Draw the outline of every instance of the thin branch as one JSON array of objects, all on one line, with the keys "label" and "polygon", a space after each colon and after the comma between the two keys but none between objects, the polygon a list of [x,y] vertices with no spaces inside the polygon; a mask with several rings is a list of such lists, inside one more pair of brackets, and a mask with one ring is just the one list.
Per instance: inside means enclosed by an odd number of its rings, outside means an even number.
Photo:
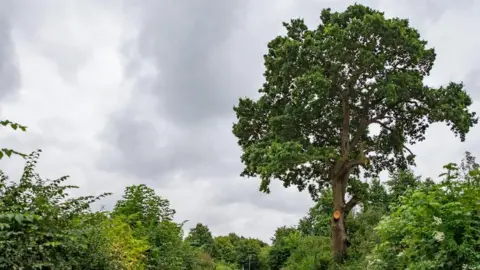
[{"label": "thin branch", "polygon": [[[378,121],[373,122],[376,123],[380,125],[382,127],[388,130],[389,130],[394,136],[395,134],[394,130],[383,123]],[[414,153],[403,143],[402,142],[402,147],[406,150],[412,155],[414,155]],[[395,136],[398,141],[400,142],[399,138],[396,136]]]},{"label": "thin branch", "polygon": [[365,165],[365,160],[355,159],[356,160],[351,160],[346,163],[345,166],[346,169],[349,170],[354,167],[360,165]]},{"label": "thin branch", "polygon": [[348,215],[351,211],[358,203],[358,199],[354,194],[353,197],[346,203],[345,210],[344,210],[346,215]]}]

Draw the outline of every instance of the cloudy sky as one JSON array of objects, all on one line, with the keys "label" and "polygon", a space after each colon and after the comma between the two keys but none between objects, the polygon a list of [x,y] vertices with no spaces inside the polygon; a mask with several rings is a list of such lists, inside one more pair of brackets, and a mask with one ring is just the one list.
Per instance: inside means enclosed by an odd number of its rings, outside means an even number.
[{"label": "cloudy sky", "polygon": [[[207,224],[216,235],[234,231],[240,234],[268,240],[276,227],[296,223],[312,204],[308,194],[274,185],[271,195],[258,193],[258,180],[240,178],[240,151],[231,132],[234,116],[232,108],[240,96],[255,96],[263,80],[263,56],[268,41],[284,31],[280,23],[294,17],[302,17],[313,27],[322,8],[343,9],[354,1],[301,0],[224,1],[149,0],[57,1],[1,0],[0,5],[0,119],[14,120],[30,127],[27,133],[10,132],[4,129],[0,134],[1,145],[27,152],[40,148],[44,151],[37,170],[48,179],[70,174],[70,181],[82,187],[76,194],[96,194],[109,191],[115,194],[101,203],[110,209],[127,185],[145,183],[168,199],[177,211],[177,221],[189,219],[188,228],[199,222]],[[480,100],[480,77],[475,78],[480,71],[480,36],[476,33],[480,21],[480,0],[403,0],[372,0],[359,2],[385,11],[388,16],[406,17],[436,49],[438,56],[429,84],[440,85],[451,80],[464,81],[473,97]],[[480,126],[474,129],[462,145],[445,126],[439,125],[429,129],[426,141],[416,146],[418,172],[430,176],[437,176],[443,164],[460,159],[466,149],[480,156],[480,145],[474,138],[480,134]],[[0,165],[13,179],[18,176],[23,164],[17,159],[2,160]]]}]

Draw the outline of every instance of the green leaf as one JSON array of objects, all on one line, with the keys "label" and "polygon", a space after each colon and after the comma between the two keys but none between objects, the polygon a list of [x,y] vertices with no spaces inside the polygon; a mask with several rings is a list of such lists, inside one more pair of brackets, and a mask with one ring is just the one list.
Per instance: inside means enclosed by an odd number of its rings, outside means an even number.
[{"label": "green leaf", "polygon": [[23,220],[24,216],[23,218],[23,215],[19,214],[15,214],[14,217],[15,221],[17,221],[17,223],[21,224]]},{"label": "green leaf", "polygon": [[9,157],[11,157],[11,156],[13,152],[11,149],[5,149],[5,148],[1,150]]}]

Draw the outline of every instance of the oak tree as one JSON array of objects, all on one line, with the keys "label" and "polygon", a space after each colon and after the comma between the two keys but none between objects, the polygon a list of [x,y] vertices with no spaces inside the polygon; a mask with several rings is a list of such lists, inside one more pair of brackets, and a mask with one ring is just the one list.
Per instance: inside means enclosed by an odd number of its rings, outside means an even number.
[{"label": "oak tree", "polygon": [[[322,188],[331,187],[333,195],[333,206],[340,218],[332,218],[332,240],[334,256],[339,259],[346,254],[347,238],[344,219],[358,200],[352,193],[352,199],[346,202],[347,185],[350,178],[363,172],[370,176],[385,170],[401,169],[414,164],[414,155],[407,146],[425,139],[425,132],[431,123],[444,122],[463,141],[467,132],[477,121],[476,114],[468,110],[472,102],[462,83],[452,82],[444,86],[436,87],[426,85],[422,82],[432,69],[436,55],[433,48],[428,48],[426,41],[422,40],[417,30],[411,27],[406,19],[386,18],[383,13],[362,5],[350,5],[344,12],[334,12],[325,8],[320,15],[321,23],[315,28],[309,29],[302,19],[294,19],[284,25],[287,31],[286,35],[278,36],[268,43],[268,53],[264,56],[265,70],[265,82],[259,91],[259,99],[241,98],[235,109],[237,120],[232,129],[243,151],[241,159],[245,166],[241,176],[257,177],[261,179],[260,191],[269,192],[270,180],[279,179],[286,186],[296,185],[301,190],[307,188],[314,198]],[[376,126],[379,132],[373,134],[371,126]]]}]

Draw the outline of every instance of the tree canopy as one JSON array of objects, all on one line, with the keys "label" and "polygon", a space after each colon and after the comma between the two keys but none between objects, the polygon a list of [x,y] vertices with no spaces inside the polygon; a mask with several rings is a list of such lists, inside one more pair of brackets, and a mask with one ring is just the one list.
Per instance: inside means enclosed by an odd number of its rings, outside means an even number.
[{"label": "tree canopy", "polygon": [[191,229],[186,239],[192,246],[202,248],[206,253],[211,254],[213,253],[214,243],[214,241],[211,233],[208,227],[200,223],[197,223],[195,227]]},{"label": "tree canopy", "polygon": [[[472,101],[465,91],[462,83],[452,83],[439,87],[426,86],[423,81],[432,69],[436,55],[433,48],[429,48],[416,29],[411,28],[407,19],[386,18],[383,13],[356,3],[342,12],[334,12],[325,8],[320,15],[321,22],[315,29],[309,29],[302,19],[294,19],[284,25],[288,34],[274,38],[268,45],[268,52],[265,56],[265,82],[259,91],[260,99],[241,98],[235,109],[238,120],[234,125],[233,130],[243,151],[242,160],[245,166],[242,176],[259,176],[262,180],[261,190],[269,192],[268,185],[273,178],[278,178],[287,186],[296,185],[301,189],[308,187],[314,197],[318,195],[318,188],[331,181],[333,169],[340,161],[348,169],[363,163],[367,172],[377,173],[385,169],[405,168],[414,162],[414,155],[407,149],[407,144],[414,144],[425,139],[425,130],[434,122],[445,122],[463,142],[469,129],[478,122],[474,112],[468,111]],[[381,130],[376,134],[371,132],[369,128],[375,124]],[[366,156],[370,162],[360,158]]]}]

